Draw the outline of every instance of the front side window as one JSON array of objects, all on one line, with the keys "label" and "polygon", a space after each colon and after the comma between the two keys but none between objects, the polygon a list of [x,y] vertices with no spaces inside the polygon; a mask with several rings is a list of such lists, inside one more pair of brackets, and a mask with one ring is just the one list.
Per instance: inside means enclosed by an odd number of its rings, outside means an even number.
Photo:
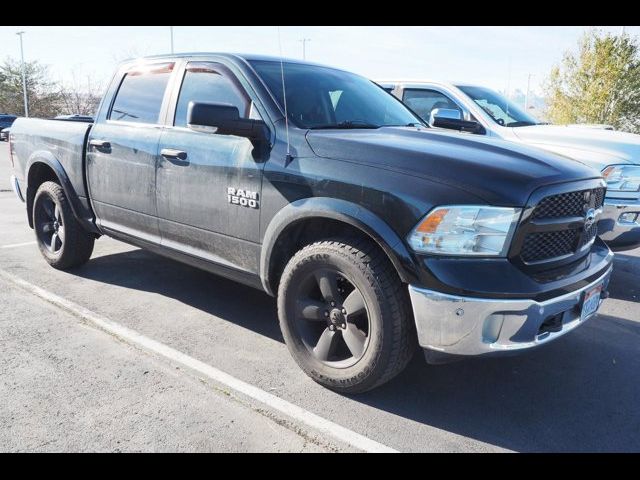
[{"label": "front side window", "polygon": [[139,69],[134,69],[127,72],[118,90],[109,116],[110,120],[155,124],[159,123],[159,116],[166,87],[174,64],[154,65]]},{"label": "front side window", "polygon": [[410,124],[422,124],[421,120],[412,113],[399,101],[369,80],[358,75],[331,68],[313,65],[287,62],[267,61],[251,61],[251,63],[284,112],[282,72],[284,69],[284,79],[289,120],[298,127],[308,129],[335,128],[376,128],[384,126],[404,126]]},{"label": "front side window", "polygon": [[502,126],[511,127],[518,127],[535,125],[540,123],[535,118],[523,110],[516,104],[510,100],[494,91],[483,87],[463,86],[458,86],[459,89],[473,100],[493,121]]},{"label": "front side window", "polygon": [[174,126],[187,127],[187,116],[188,106],[191,101],[224,104],[230,104],[237,107],[241,117],[245,118],[250,116],[250,107],[251,103],[239,84],[229,75],[224,73],[219,65],[209,62],[190,62],[187,67],[177,103]]},{"label": "front side window", "polygon": [[403,94],[403,99],[404,103],[426,121],[429,121],[432,110],[437,109],[452,109],[460,111],[458,105],[445,95],[438,91],[425,89],[406,89]]}]

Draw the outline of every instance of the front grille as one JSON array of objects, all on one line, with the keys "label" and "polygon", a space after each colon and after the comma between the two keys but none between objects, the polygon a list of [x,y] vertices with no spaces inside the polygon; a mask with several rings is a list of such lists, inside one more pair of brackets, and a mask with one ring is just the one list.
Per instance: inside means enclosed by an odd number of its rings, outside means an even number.
[{"label": "front grille", "polygon": [[580,241],[579,248],[581,248],[589,243],[596,237],[598,230],[597,222],[596,221],[582,237]]},{"label": "front grille", "polygon": [[602,207],[604,203],[605,195],[605,189],[603,188],[599,188],[594,190],[595,200],[594,208],[598,209]]},{"label": "front grille", "polygon": [[[575,227],[576,217],[584,218],[589,209],[599,209],[603,206],[605,194],[605,188],[600,187],[592,189],[581,190],[547,196],[543,198],[534,209],[527,223],[537,224],[536,231],[531,231],[532,225],[524,225],[523,238],[519,254],[522,261],[526,263],[534,263],[550,261],[578,253],[584,246],[590,244],[597,234],[597,222],[590,226],[588,230]],[[567,228],[570,222],[574,222],[571,229],[553,230],[549,226],[549,231],[545,231],[544,220],[557,220],[567,218]]]},{"label": "front grille", "polygon": [[528,234],[525,240],[521,252],[522,260],[528,263],[545,260],[570,254],[575,251],[578,241],[580,230],[574,229],[567,230],[537,233]]},{"label": "front grille", "polygon": [[588,208],[599,208],[603,206],[605,192],[605,188],[597,188],[592,190],[584,190],[549,196],[544,198],[535,209],[533,213],[533,218],[548,218],[571,217],[582,217]]}]

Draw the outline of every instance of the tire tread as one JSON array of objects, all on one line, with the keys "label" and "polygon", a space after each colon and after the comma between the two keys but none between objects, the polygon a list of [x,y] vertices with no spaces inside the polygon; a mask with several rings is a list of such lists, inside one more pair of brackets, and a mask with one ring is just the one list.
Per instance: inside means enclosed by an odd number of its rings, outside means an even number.
[{"label": "tire tread", "polygon": [[49,195],[60,205],[64,221],[65,237],[62,255],[54,257],[48,254],[45,247],[38,240],[38,245],[46,261],[53,267],[57,269],[64,270],[70,269],[81,265],[85,263],[90,259],[94,246],[95,237],[85,230],[75,217],[63,189],[58,183],[52,181],[48,181],[41,184],[36,193],[34,201],[34,213],[33,218],[36,219],[35,210],[37,203],[37,198],[44,192]]},{"label": "tire tread", "polygon": [[[412,358],[417,344],[413,317],[409,305],[408,294],[386,254],[366,239],[354,238],[334,238],[316,242],[304,247],[293,256],[285,268],[281,281],[281,288],[286,288],[290,276],[295,267],[309,258],[321,253],[332,252],[347,258],[357,267],[367,280],[380,300],[386,303],[383,322],[391,322],[392,341],[384,347],[387,351],[378,357],[378,361],[386,363],[381,367],[374,363],[367,368],[354,383],[347,385],[341,382],[336,382],[326,376],[323,378],[296,359],[301,368],[313,378],[329,388],[347,393],[360,393],[374,388],[390,380],[403,370]],[[278,301],[278,316],[283,319],[282,304]]]}]

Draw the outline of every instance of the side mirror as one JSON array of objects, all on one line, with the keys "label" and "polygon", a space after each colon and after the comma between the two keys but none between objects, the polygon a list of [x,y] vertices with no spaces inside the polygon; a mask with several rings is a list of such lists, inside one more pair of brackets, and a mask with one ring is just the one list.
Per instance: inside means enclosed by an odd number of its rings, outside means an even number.
[{"label": "side mirror", "polygon": [[440,119],[461,120],[462,116],[460,111],[456,109],[439,108],[431,109],[429,120],[429,125],[435,126],[436,119]]},{"label": "side mirror", "polygon": [[448,109],[436,108],[431,111],[429,121],[429,125],[433,127],[443,128],[474,133],[483,133],[483,128],[478,122],[474,121],[463,120],[460,111],[456,109]]},{"label": "side mirror", "polygon": [[269,140],[269,132],[264,121],[241,118],[237,107],[227,104],[219,104],[193,101],[189,103],[187,115],[187,122],[188,128],[199,132],[224,135],[231,135],[248,138],[253,144],[255,148]]}]

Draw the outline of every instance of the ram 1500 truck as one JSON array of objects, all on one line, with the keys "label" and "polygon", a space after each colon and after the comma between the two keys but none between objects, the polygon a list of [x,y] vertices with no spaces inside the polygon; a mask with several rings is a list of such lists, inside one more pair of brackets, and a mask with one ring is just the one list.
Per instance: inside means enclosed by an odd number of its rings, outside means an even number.
[{"label": "ram 1500 truck", "polygon": [[532,116],[506,97],[490,89],[475,85],[425,81],[384,81],[379,83],[388,91],[402,100],[424,120],[432,126],[464,131],[469,133],[526,144],[564,155],[593,167],[602,172],[608,185],[603,211],[598,224],[598,235],[615,251],[629,250],[640,246],[640,135],[616,131],[606,125],[552,125],[539,122]]},{"label": "ram 1500 truck", "polygon": [[71,269],[89,261],[96,237],[107,235],[277,295],[278,317],[285,342],[300,367],[317,382],[341,392],[362,392],[378,386],[403,370],[419,344],[433,363],[447,358],[523,351],[556,339],[592,318],[606,294],[614,255],[596,235],[595,223],[605,195],[605,181],[593,168],[536,149],[430,129],[402,103],[365,78],[342,70],[297,61],[227,54],[184,54],[124,62],[118,69],[103,98],[94,123],[18,118],[11,133],[10,148],[14,168],[13,187],[26,204],[26,215],[45,260],[57,269]]}]

